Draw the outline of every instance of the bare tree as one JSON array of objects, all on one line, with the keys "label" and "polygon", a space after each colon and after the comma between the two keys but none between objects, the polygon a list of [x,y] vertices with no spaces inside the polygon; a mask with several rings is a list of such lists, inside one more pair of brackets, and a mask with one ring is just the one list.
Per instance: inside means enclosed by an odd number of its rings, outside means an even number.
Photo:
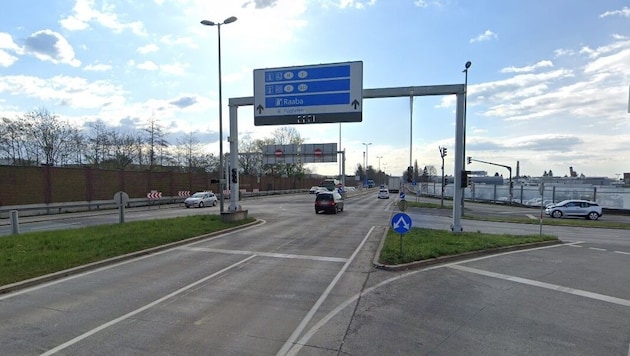
[{"label": "bare tree", "polygon": [[163,127],[159,124],[158,120],[152,117],[149,122],[148,126],[143,130],[147,133],[146,142],[148,144],[149,156],[149,166],[152,170],[156,163],[158,158],[157,156],[158,152],[163,152],[163,148],[168,146],[168,142],[164,140],[165,135]]},{"label": "bare tree", "polygon": [[27,130],[28,126],[21,120],[13,120],[3,117],[0,121],[0,159],[2,156],[14,165],[24,165],[28,164],[26,147],[27,145],[28,134]]},{"label": "bare tree", "polygon": [[30,123],[30,136],[33,141],[33,148],[36,153],[37,158],[42,157],[40,161],[47,165],[54,165],[60,161],[64,160],[71,152],[71,140],[75,130],[72,129],[68,123],[61,121],[57,116],[50,114],[45,108],[38,111],[34,111],[25,115],[24,119]]},{"label": "bare tree", "polygon": [[247,135],[240,139],[239,140],[239,165],[242,169],[242,173],[248,175],[258,175],[262,173],[262,147],[261,140],[252,140],[251,136]]},{"label": "bare tree", "polygon": [[87,139],[87,145],[86,158],[90,164],[97,168],[99,168],[102,162],[108,159],[109,153],[110,141],[112,133],[103,120],[99,119],[96,121],[87,123],[87,127],[91,129]]}]

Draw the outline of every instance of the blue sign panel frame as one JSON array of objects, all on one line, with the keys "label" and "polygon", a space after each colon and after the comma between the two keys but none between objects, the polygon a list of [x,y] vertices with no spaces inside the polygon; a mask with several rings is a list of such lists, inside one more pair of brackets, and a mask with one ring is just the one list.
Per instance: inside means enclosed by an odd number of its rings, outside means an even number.
[{"label": "blue sign panel frame", "polygon": [[254,69],[254,122],[255,126],[317,123],[362,122],[363,65],[361,61],[352,62],[336,63],[306,66],[263,69]]}]

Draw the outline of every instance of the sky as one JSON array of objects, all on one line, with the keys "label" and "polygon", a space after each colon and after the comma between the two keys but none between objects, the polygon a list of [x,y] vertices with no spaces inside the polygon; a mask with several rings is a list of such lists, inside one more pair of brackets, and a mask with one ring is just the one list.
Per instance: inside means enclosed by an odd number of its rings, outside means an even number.
[{"label": "sky", "polygon": [[[570,166],[580,175],[616,178],[630,170],[630,0],[571,1],[435,0],[55,0],[4,1],[0,15],[0,116],[11,118],[42,108],[79,127],[100,119],[113,127],[143,129],[152,117],[167,129],[170,144],[192,132],[212,154],[219,153],[219,47],[220,51],[224,150],[229,150],[229,99],[254,96],[253,70],[359,61],[363,62],[363,89],[393,88],[468,83],[465,155],[483,161],[520,168],[520,175],[540,176],[551,169],[556,177],[568,175]],[[392,175],[402,175],[408,165],[441,167],[440,146],[446,147],[445,174],[453,174],[455,146],[455,96],[363,99],[362,122],[292,125],[307,143],[335,143],[346,152],[346,173],[353,174],[357,165],[368,165]],[[238,139],[270,138],[279,125],[254,126],[254,108],[246,106],[238,108]],[[313,173],[338,175],[340,163],[308,164]],[[505,168],[473,161],[466,169],[506,175]],[[239,20],[220,26],[220,47],[217,26],[203,26],[201,19],[219,23],[232,15]],[[473,63],[467,73],[463,72],[466,61]]]}]

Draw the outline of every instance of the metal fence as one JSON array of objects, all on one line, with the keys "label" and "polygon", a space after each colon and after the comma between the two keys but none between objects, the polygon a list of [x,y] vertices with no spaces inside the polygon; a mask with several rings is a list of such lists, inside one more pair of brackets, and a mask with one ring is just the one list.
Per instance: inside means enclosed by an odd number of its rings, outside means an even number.
[{"label": "metal fence", "polygon": [[[601,186],[568,186],[556,185],[546,187],[542,197],[537,186],[529,186],[519,185],[512,188],[512,202],[528,206],[538,206],[570,199],[583,199],[597,202],[604,208],[630,210],[630,188]],[[500,203],[510,203],[510,192],[509,185],[494,185],[476,184],[464,189],[464,195],[466,200]],[[440,183],[424,183],[417,187],[416,191],[423,195],[440,197],[442,188]],[[454,187],[453,185],[446,185],[444,191],[444,197],[452,199]]]}]

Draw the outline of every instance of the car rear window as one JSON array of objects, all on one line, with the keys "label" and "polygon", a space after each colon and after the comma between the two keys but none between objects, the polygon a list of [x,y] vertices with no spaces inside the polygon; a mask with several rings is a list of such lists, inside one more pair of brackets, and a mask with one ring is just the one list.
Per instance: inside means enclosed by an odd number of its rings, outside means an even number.
[{"label": "car rear window", "polygon": [[317,195],[316,200],[316,201],[331,200],[333,199],[333,195],[329,193],[321,193]]}]

